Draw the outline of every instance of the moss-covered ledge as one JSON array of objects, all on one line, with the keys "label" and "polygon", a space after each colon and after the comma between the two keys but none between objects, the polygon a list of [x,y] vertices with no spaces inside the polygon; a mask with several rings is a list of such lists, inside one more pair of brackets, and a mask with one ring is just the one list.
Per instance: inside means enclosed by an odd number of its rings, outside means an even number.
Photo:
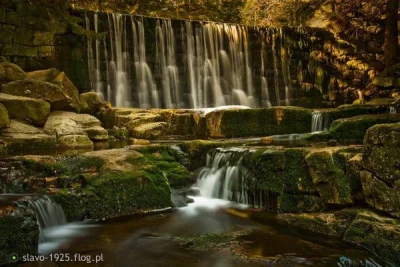
[{"label": "moss-covered ledge", "polygon": [[206,121],[208,136],[212,138],[231,138],[238,137],[263,136],[297,133],[306,133],[310,131],[311,119],[312,110],[296,107],[274,107],[272,108],[250,109],[226,110],[220,110],[212,112],[206,115]]}]

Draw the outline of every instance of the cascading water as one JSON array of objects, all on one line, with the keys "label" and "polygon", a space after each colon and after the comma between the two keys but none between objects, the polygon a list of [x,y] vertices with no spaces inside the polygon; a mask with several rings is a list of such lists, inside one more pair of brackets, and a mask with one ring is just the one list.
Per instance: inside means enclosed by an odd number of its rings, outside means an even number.
[{"label": "cascading water", "polygon": [[328,131],[329,127],[329,120],[327,117],[327,113],[324,113],[320,111],[314,111],[312,114],[312,119],[311,132],[313,133],[325,131]]},{"label": "cascading water", "polygon": [[28,199],[29,206],[32,207],[36,214],[40,231],[40,238],[39,242],[42,243],[46,241],[46,238],[44,234],[45,229],[51,228],[63,225],[67,223],[65,215],[60,205],[54,202],[47,196],[42,196],[36,199],[33,198]]},{"label": "cascading water", "polygon": [[[244,26],[209,22],[187,21],[173,21],[166,19],[154,19],[128,15],[95,13],[92,19],[86,16],[86,28],[99,34],[105,32],[107,37],[103,40],[96,38],[88,38],[88,66],[92,90],[96,92],[105,100],[119,107],[160,108],[204,108],[231,105],[242,105],[254,108],[261,106],[270,107],[272,102],[278,105],[289,104],[292,91],[290,73],[290,53],[285,44],[285,36],[282,29],[262,29],[266,34],[259,40],[260,44],[259,52],[253,50],[249,35],[249,28]],[[262,56],[258,65],[252,64],[252,55]],[[269,89],[275,90],[274,101],[270,99]],[[267,68],[273,69],[274,76],[269,78]],[[262,82],[260,87],[255,86],[256,76]],[[284,92],[284,99],[279,98]]]},{"label": "cascading water", "polygon": [[396,107],[392,106],[390,106],[389,109],[389,113],[392,114],[397,114],[397,110]]},{"label": "cascading water", "polygon": [[253,152],[252,150],[248,150],[237,148],[231,148],[229,149],[217,149],[213,150],[207,154],[207,162],[205,167],[200,170],[197,177],[197,186],[200,190],[200,194],[204,197],[211,198],[216,198],[236,202],[241,204],[254,206],[254,207],[267,210],[274,210],[276,206],[276,194],[263,190],[255,188],[251,184],[252,182],[246,173],[245,169],[241,165],[244,157],[248,154]]}]

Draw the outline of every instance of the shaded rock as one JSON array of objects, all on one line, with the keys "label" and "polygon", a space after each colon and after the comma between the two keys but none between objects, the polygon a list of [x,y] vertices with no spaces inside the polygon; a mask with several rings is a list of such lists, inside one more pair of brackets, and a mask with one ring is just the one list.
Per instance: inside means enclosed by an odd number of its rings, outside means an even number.
[{"label": "shaded rock", "polygon": [[371,206],[379,210],[400,218],[400,184],[394,187],[395,188],[390,187],[382,181],[373,176],[372,174],[366,171],[361,171],[361,180],[365,201]]},{"label": "shaded rock", "polygon": [[278,213],[299,213],[320,212],[326,209],[326,201],[324,198],[311,195],[306,195],[284,194],[278,197]]},{"label": "shaded rock", "polygon": [[28,80],[22,80],[16,81],[3,85],[2,90],[5,93],[17,96],[22,96],[26,97],[37,98],[45,100],[51,104],[51,110],[55,110],[68,109],[75,111],[80,111],[80,103],[76,100],[74,95],[71,96],[69,90],[65,89],[68,86],[62,87],[57,85],[49,82],[38,80]]},{"label": "shaded rock", "polygon": [[330,204],[349,204],[353,203],[353,198],[351,192],[351,186],[350,181],[335,160],[334,152],[338,151],[334,148],[330,148],[328,149],[323,149],[310,152],[305,158],[305,160],[309,169],[312,180],[320,196]]},{"label": "shaded rock", "polygon": [[332,236],[340,238],[349,243],[366,249],[373,253],[383,260],[396,266],[400,264],[400,258],[397,256],[400,255],[400,221],[395,219],[384,217],[368,210],[350,209],[345,209],[331,213],[294,214],[279,214],[276,218],[282,223],[305,230],[309,232],[320,234],[326,236]]},{"label": "shaded rock", "polygon": [[346,162],[346,175],[349,179],[350,181],[350,185],[352,189],[352,194],[356,200],[363,200],[364,198],[362,191],[361,181],[360,176],[360,174],[363,168],[362,165],[362,158],[363,154],[359,153]]},{"label": "shaded rock", "polygon": [[44,124],[50,111],[50,104],[43,100],[39,99],[11,95],[9,94],[0,93],[0,102],[5,106],[8,111],[10,118],[14,118],[31,121],[33,124],[41,126]]},{"label": "shaded rock", "polygon": [[265,136],[296,133],[302,133],[309,132],[311,123],[311,110],[293,107],[272,107],[274,108],[252,109],[228,110],[219,110],[206,114],[206,125],[209,137],[219,138],[226,137]]},{"label": "shaded rock", "polygon": [[394,123],[392,124],[383,124],[374,126],[368,129],[364,139],[364,149],[363,164],[364,168],[393,188],[400,180],[400,123]]},{"label": "shaded rock", "polygon": [[[165,122],[156,122],[152,123],[149,123],[140,125],[130,130],[130,132],[131,136],[142,139],[149,139],[149,140],[158,138],[159,137],[164,135],[167,130],[169,126],[169,124]],[[130,127],[129,124],[128,127]]]},{"label": "shaded rock", "polygon": [[355,219],[348,227],[343,237],[344,241],[351,243],[364,248],[372,252],[383,260],[391,263],[395,266],[400,266],[400,221],[393,219],[384,217],[370,211],[362,210],[356,214],[357,215]]},{"label": "shaded rock", "polygon": [[25,79],[26,75],[24,71],[17,65],[9,62],[4,62],[0,63],[0,84]]},{"label": "shaded rock", "polygon": [[94,92],[88,92],[80,95],[80,99],[82,104],[82,108],[81,112],[85,113],[92,114],[96,113],[99,109],[101,107],[102,103],[98,94]]},{"label": "shaded rock", "polygon": [[108,130],[108,134],[116,139],[120,140],[124,140],[128,138],[129,137],[129,133],[127,129],[124,127],[120,128],[115,126],[113,128]]},{"label": "shaded rock", "polygon": [[61,148],[89,148],[93,147],[93,142],[85,135],[67,135],[59,137],[57,142],[57,146]]},{"label": "shaded rock", "polygon": [[54,149],[56,146],[56,139],[55,135],[51,135],[47,134],[42,130],[21,122],[12,120],[10,122],[10,127],[2,130],[0,136],[3,139],[7,142],[7,149],[10,151],[24,151],[46,149]]},{"label": "shaded rock", "polygon": [[5,109],[4,105],[0,104],[0,129],[3,128],[4,128],[8,127],[10,123],[9,120],[8,112],[6,108]]}]

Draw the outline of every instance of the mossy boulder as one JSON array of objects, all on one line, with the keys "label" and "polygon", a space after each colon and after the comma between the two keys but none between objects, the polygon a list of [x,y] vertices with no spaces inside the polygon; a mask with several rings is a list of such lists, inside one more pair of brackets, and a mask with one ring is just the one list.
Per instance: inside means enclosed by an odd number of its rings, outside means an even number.
[{"label": "mossy boulder", "polygon": [[[64,94],[68,96],[69,100],[68,104],[66,109],[68,110],[80,112],[81,107],[82,109],[82,104],[78,90],[73,83],[69,79],[64,72],[61,72],[53,68],[54,69],[41,70],[27,73],[28,79],[48,82],[57,85],[61,90]],[[55,110],[57,109],[52,109]]]},{"label": "mossy boulder", "polygon": [[0,129],[8,127],[10,123],[9,120],[8,112],[6,108],[0,103]]},{"label": "mossy boulder", "polygon": [[230,137],[266,136],[273,135],[297,133],[305,133],[310,131],[311,119],[311,110],[302,108],[290,107],[272,107],[274,108],[254,109],[226,110],[220,110],[209,113],[206,116],[206,125],[209,137],[215,138]]},{"label": "mossy boulder", "polygon": [[58,138],[57,142],[57,146],[61,148],[92,148],[93,146],[93,142],[85,135],[65,135],[67,136],[62,136]]},{"label": "mossy boulder", "polygon": [[8,62],[4,62],[0,63],[0,84],[4,84],[10,82],[24,79],[26,78],[26,74],[18,65]]},{"label": "mossy boulder", "polygon": [[338,107],[334,109],[329,109],[325,111],[328,113],[328,116],[331,122],[338,119],[347,118],[363,115],[382,114],[387,112],[387,105],[383,105],[380,103],[370,103],[372,104],[352,105],[343,105]]},{"label": "mossy boulder", "polygon": [[[79,114],[71,112],[63,111],[57,111],[51,113],[44,127],[47,132],[54,134],[56,134],[59,139],[59,142],[62,137],[63,142],[58,145],[65,147],[70,143],[74,147],[90,147],[89,143],[93,143],[89,140],[96,141],[104,141],[108,140],[108,133],[105,129],[101,127],[101,123],[98,119],[93,116],[86,114]],[[75,137],[66,137],[72,135]],[[81,145],[77,144],[81,142]],[[77,141],[78,143],[74,142]]]},{"label": "mossy boulder", "polygon": [[0,262],[5,263],[9,262],[11,254],[26,255],[24,254],[36,255],[38,251],[39,229],[34,211],[22,207],[16,207],[16,204],[0,205]]},{"label": "mossy boulder", "polygon": [[[59,190],[54,194],[54,198],[63,208],[67,216],[71,220],[77,220],[87,217],[97,219],[110,218],[129,215],[140,212],[155,209],[170,207],[171,205],[169,184],[163,173],[155,164],[142,154],[132,149],[115,149],[109,150],[90,152],[74,159],[75,164],[71,165],[70,160],[58,162],[60,172],[64,177],[68,177],[70,184],[65,184],[66,188]],[[74,185],[79,177],[84,180],[78,186]],[[82,167],[71,169],[69,166],[81,166]]]},{"label": "mossy boulder", "polygon": [[[166,133],[167,133],[169,128],[169,124],[165,122],[152,122],[154,123],[149,123],[140,125],[130,130],[129,130],[130,134],[130,136],[137,138],[144,139],[150,139],[148,140],[155,139],[167,135]],[[127,125],[128,129],[129,129],[130,129],[130,125]]]},{"label": "mossy boulder", "polygon": [[381,114],[379,115],[364,115],[343,119],[335,120],[332,124],[329,130],[329,135],[333,138],[339,140],[351,140],[362,141],[367,130],[371,127],[377,124],[390,123],[400,122],[400,114]]},{"label": "mossy boulder", "polygon": [[81,112],[91,114],[95,114],[99,109],[102,105],[102,102],[98,94],[94,92],[88,92],[80,95],[80,99],[82,104],[82,108]]},{"label": "mossy boulder", "polygon": [[24,151],[37,150],[56,149],[56,136],[47,134],[42,130],[22,122],[11,120],[10,123],[10,127],[2,130],[0,134],[0,138],[7,142],[7,150],[11,152],[14,151]]},{"label": "mossy boulder", "polygon": [[361,210],[348,227],[343,237],[344,241],[354,244],[370,251],[383,260],[390,263],[394,266],[400,266],[400,221],[398,220],[384,217],[370,211],[365,210]]},{"label": "mossy boulder", "polygon": [[4,105],[8,111],[9,117],[12,118],[30,121],[34,124],[39,126],[43,126],[50,112],[50,104],[43,100],[27,97],[16,96],[8,94],[0,93],[0,103]]},{"label": "mossy boulder", "polygon": [[326,148],[318,150],[311,151],[305,158],[313,182],[320,196],[329,204],[344,205],[353,203],[353,199],[350,181],[339,164],[335,160],[335,154],[339,150],[336,148]]},{"label": "mossy boulder", "polygon": [[381,180],[388,184],[390,186],[400,188],[400,123],[395,123],[391,124],[383,124],[374,126],[368,129],[364,139],[364,146],[363,167]]},{"label": "mossy boulder", "polygon": [[360,175],[363,192],[366,203],[378,210],[385,212],[394,216],[400,218],[400,184],[393,187],[388,186],[386,183],[373,176],[370,172],[366,171],[362,171]]},{"label": "mossy boulder", "polygon": [[78,101],[74,94],[70,92],[69,85],[63,85],[64,87],[57,84],[39,80],[25,79],[11,82],[2,86],[3,93],[19,96],[42,99],[50,103],[51,105],[51,110],[65,110],[80,111],[79,93],[78,96]]}]

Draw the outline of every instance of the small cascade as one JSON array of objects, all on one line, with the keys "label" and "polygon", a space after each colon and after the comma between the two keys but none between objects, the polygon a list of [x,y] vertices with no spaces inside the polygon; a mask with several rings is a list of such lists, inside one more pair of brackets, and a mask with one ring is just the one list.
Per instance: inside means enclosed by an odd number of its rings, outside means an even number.
[{"label": "small cascade", "polygon": [[254,151],[238,148],[232,148],[228,149],[217,149],[213,150],[207,154],[207,166],[201,169],[197,177],[197,186],[200,190],[201,195],[204,197],[221,199],[231,201],[261,209],[271,211],[276,209],[277,199],[277,195],[276,193],[254,188],[254,182],[246,174],[246,170],[242,166],[242,161],[245,156]]},{"label": "small cascade", "polygon": [[39,242],[42,243],[47,241],[44,232],[45,229],[53,228],[58,226],[65,225],[67,222],[64,212],[60,205],[53,201],[47,196],[42,196],[38,198],[30,198],[28,201],[28,206],[32,208],[35,211],[37,218],[40,230],[40,238]]},{"label": "small cascade", "polygon": [[397,114],[397,110],[396,107],[392,106],[390,106],[389,109],[389,113],[392,114]]},{"label": "small cascade", "polygon": [[313,133],[327,131],[329,130],[329,122],[328,113],[324,113],[320,111],[314,111],[312,114],[312,119],[311,132]]}]

